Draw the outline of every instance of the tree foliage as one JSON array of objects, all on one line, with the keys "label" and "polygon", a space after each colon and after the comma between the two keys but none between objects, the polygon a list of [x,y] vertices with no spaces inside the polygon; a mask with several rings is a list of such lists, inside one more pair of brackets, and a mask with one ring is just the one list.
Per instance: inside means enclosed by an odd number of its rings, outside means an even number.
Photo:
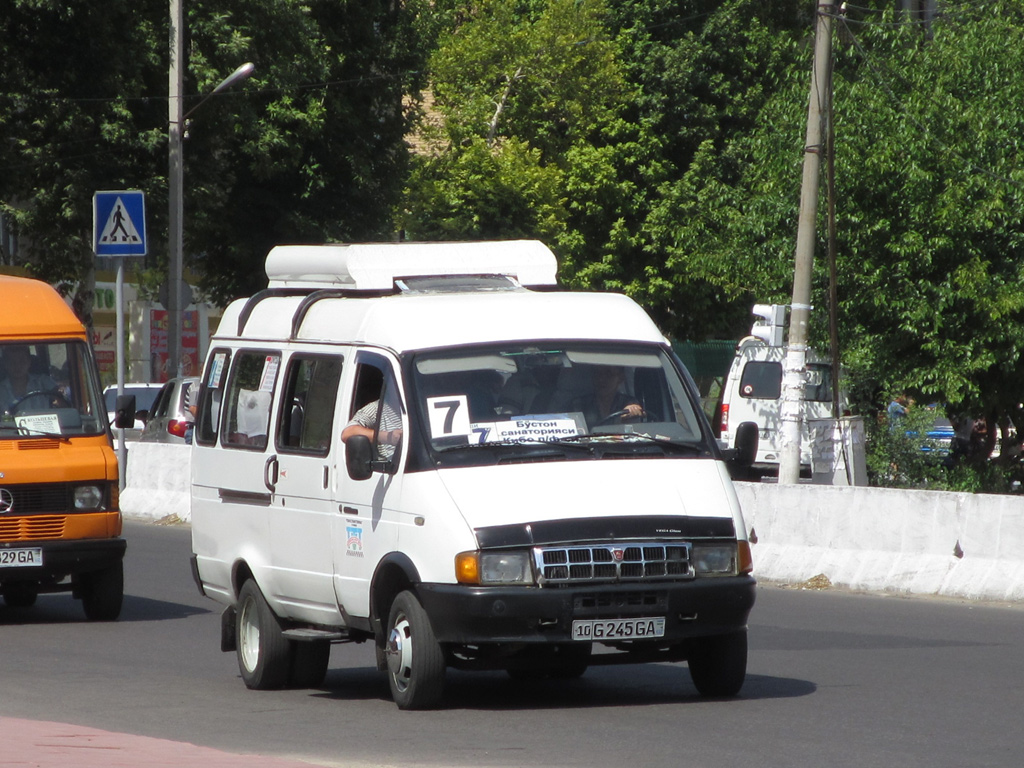
[{"label": "tree foliage", "polygon": [[[390,209],[400,192],[406,161],[404,138],[408,123],[401,97],[415,87],[423,53],[415,43],[419,19],[427,3],[409,2],[402,10],[388,0],[219,0],[186,2],[186,112],[241,63],[252,60],[256,72],[244,86],[205,102],[190,121],[184,146],[185,188],[185,254],[214,298],[222,300],[263,287],[262,260],[272,244],[390,236]],[[50,0],[9,0],[0,19],[0,51],[6,66],[0,71],[0,116],[6,139],[0,150],[0,196],[23,241],[29,244],[32,271],[48,280],[79,278],[91,262],[91,197],[95,190],[133,188],[146,192],[151,264],[160,265],[166,259],[168,6],[166,1],[67,3]]]},{"label": "tree foliage", "polygon": [[[219,299],[262,287],[262,257],[273,243],[388,238],[396,225],[410,238],[540,237],[556,248],[563,280],[573,287],[627,292],[644,304],[667,334],[680,338],[737,337],[749,328],[751,303],[790,300],[816,5],[806,0],[314,0],[198,0],[188,4],[188,94],[207,93],[240,62],[252,60],[257,72],[242,88],[206,102],[189,127],[186,162],[186,251]],[[891,2],[867,0],[836,19],[834,36],[838,306],[842,358],[869,404],[900,391],[963,413],[1024,423],[1019,411],[1024,322],[1021,136],[1024,131],[1024,12],[1018,3],[949,4],[927,28],[896,12]],[[165,249],[167,2],[111,0],[101,6],[45,0],[8,0],[0,17],[0,124],[0,201],[31,249],[32,268],[45,279],[76,278],[90,262],[90,196],[97,189],[142,188],[147,194],[154,264],[162,263]],[[821,344],[827,300],[824,237],[818,238],[811,336]],[[421,141],[410,159],[404,139],[415,115]],[[424,83],[431,85],[418,115],[411,114]]]},{"label": "tree foliage", "polygon": [[[885,396],[903,391],[924,403],[940,403],[956,415],[1022,422],[1019,413],[1024,292],[1020,290],[1024,231],[1020,142],[1024,118],[1024,82],[1020,77],[1024,13],[1017,4],[991,3],[980,9],[964,8],[935,20],[928,34],[891,13],[866,12],[837,23],[834,90],[838,281],[841,354],[868,407],[883,405]],[[680,277],[679,287],[706,280],[728,297],[748,285],[757,297],[785,302],[790,288],[810,59],[805,55],[779,58],[775,87],[759,109],[756,124],[721,141],[705,140],[689,170],[664,197],[669,206],[686,213],[678,227],[666,226],[670,268]],[[827,278],[824,239],[819,237],[814,292],[816,342],[824,345]]]}]

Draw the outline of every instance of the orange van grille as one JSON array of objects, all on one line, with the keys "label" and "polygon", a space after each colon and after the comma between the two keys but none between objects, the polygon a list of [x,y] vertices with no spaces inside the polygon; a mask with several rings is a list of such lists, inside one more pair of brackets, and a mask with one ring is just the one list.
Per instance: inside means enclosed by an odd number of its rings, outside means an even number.
[{"label": "orange van grille", "polygon": [[59,450],[61,445],[61,441],[54,439],[45,439],[13,440],[7,440],[0,442],[0,451],[13,450]]},{"label": "orange van grille", "polygon": [[58,539],[63,537],[65,528],[66,516],[62,515],[34,515],[34,516],[15,518],[0,518],[0,540],[9,541],[17,541]]},{"label": "orange van grille", "polygon": [[33,440],[19,441],[17,446],[19,450],[57,450],[61,447],[59,441],[55,440],[47,440]]}]

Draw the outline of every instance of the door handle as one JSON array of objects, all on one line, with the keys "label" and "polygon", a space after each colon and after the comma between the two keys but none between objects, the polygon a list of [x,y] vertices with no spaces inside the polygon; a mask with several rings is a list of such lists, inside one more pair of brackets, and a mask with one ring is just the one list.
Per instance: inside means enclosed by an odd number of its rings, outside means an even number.
[{"label": "door handle", "polygon": [[279,472],[279,465],[277,455],[272,455],[266,460],[264,471],[264,483],[268,490],[272,492],[276,491],[276,484],[278,480]]}]

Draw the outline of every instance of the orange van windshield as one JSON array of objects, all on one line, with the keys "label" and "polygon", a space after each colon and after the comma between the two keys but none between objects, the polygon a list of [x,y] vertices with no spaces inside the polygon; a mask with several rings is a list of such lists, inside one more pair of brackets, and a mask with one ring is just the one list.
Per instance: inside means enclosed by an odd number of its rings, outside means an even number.
[{"label": "orange van windshield", "polygon": [[38,436],[61,436],[68,437],[103,434],[107,428],[107,419],[87,344],[80,340],[40,341],[0,342],[0,440]]}]

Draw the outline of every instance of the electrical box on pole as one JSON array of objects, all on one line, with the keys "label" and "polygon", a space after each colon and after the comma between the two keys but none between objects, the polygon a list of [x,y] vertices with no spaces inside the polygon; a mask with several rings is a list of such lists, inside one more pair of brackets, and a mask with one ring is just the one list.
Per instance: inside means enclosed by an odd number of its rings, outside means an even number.
[{"label": "electrical box on pole", "polygon": [[771,304],[773,305],[757,304],[752,307],[752,313],[759,318],[751,329],[751,335],[764,340],[770,347],[781,347],[784,343],[784,335],[787,305]]}]

